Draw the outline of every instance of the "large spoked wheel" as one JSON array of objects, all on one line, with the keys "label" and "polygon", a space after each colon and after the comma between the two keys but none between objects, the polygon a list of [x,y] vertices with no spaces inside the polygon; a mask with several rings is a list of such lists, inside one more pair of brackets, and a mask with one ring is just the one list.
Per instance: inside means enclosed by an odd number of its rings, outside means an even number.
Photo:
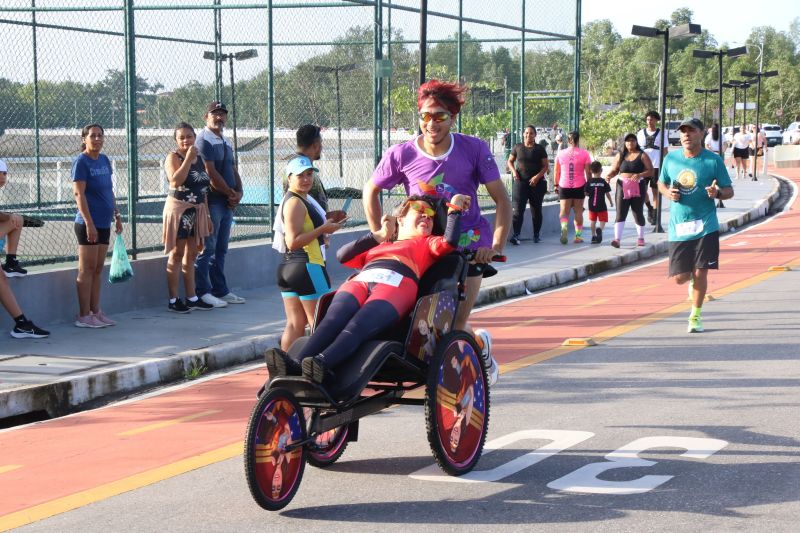
[{"label": "large spoked wheel", "polygon": [[334,464],[341,456],[347,447],[349,432],[349,425],[343,425],[318,435],[309,446],[307,453],[307,460],[309,464],[319,468],[323,468]]},{"label": "large spoked wheel", "polygon": [[435,460],[446,473],[457,476],[471,471],[480,458],[487,434],[489,418],[489,396],[487,372],[479,349],[472,336],[462,331],[454,331],[440,337],[429,370],[425,401],[425,410],[428,438]]},{"label": "large spoked wheel", "polygon": [[305,425],[302,411],[291,392],[283,389],[273,389],[260,397],[251,415],[245,438],[244,449],[245,472],[249,488],[254,499],[262,508],[272,511],[285,507],[293,498],[301,482],[305,466],[305,448],[300,444],[305,438]]}]

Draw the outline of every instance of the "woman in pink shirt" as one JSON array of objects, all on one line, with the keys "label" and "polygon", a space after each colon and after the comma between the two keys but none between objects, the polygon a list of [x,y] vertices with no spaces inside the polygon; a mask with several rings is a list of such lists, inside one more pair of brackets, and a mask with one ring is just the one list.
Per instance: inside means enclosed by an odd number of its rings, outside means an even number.
[{"label": "woman in pink shirt", "polygon": [[590,165],[592,161],[590,153],[578,147],[579,139],[579,134],[576,130],[568,133],[568,148],[559,151],[555,158],[555,174],[554,178],[555,188],[560,200],[560,219],[561,229],[560,240],[561,244],[567,244],[568,224],[570,209],[574,210],[575,243],[582,243],[583,211],[584,197],[584,186],[591,176]]}]

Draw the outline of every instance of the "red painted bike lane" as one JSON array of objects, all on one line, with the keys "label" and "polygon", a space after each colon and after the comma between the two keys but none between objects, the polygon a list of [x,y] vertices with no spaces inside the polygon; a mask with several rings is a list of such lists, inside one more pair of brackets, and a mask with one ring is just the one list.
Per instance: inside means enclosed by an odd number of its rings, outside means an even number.
[{"label": "red painted bike lane", "polygon": [[[267,376],[265,368],[225,376],[154,396],[0,433],[0,531],[4,520],[16,517],[33,508],[165,466],[229,447],[227,455],[203,460],[206,464],[235,455],[229,448],[241,442],[256,392]],[[610,331],[649,317],[668,316],[688,307],[686,287],[676,285],[666,278],[666,262],[661,262],[615,275],[476,312],[471,323],[492,330],[496,357],[508,371],[538,355],[558,348],[567,337],[608,337]],[[789,210],[777,218],[721,242],[721,270],[710,273],[710,295],[723,294],[766,273],[770,267],[800,263],[799,213]],[[82,505],[74,502],[30,516],[34,520]],[[128,489],[86,495],[86,504]],[[780,173],[800,184],[800,169],[785,169]],[[686,335],[682,327],[674,335]],[[713,314],[705,320],[712,324]]]}]

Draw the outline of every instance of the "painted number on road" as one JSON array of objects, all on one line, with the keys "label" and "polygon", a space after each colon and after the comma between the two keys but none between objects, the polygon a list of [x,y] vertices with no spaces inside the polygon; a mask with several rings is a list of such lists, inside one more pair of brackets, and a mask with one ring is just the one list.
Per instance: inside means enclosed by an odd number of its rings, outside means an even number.
[{"label": "painted number on road", "polygon": [[[613,469],[654,466],[656,462],[639,458],[639,454],[647,450],[658,448],[677,448],[686,450],[680,456],[695,459],[705,459],[728,445],[726,441],[715,439],[669,436],[653,436],[638,439],[606,455],[607,461],[589,464],[548,484],[549,488],[564,491],[593,494],[613,494],[617,495],[640,494],[654,489],[674,477],[670,475],[648,475],[628,481],[610,481],[598,479],[598,475]],[[592,432],[559,430],[523,430],[489,441],[484,448],[484,455],[523,440],[550,440],[547,444],[490,470],[474,471],[460,477],[447,476],[434,464],[409,474],[412,478],[427,481],[437,481],[459,483],[482,483],[499,481],[594,436]]]}]

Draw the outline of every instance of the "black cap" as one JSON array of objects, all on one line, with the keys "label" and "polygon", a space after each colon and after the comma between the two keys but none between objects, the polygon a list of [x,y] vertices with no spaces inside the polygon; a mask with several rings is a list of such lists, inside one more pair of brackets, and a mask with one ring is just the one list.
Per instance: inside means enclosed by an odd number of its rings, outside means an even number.
[{"label": "black cap", "polygon": [[700,119],[696,118],[685,118],[681,123],[677,129],[679,130],[685,126],[688,126],[698,130],[703,131],[705,128],[703,123]]},{"label": "black cap", "polygon": [[215,112],[220,111],[227,113],[228,111],[224,103],[220,101],[211,101],[207,106],[207,113],[211,113]]}]

